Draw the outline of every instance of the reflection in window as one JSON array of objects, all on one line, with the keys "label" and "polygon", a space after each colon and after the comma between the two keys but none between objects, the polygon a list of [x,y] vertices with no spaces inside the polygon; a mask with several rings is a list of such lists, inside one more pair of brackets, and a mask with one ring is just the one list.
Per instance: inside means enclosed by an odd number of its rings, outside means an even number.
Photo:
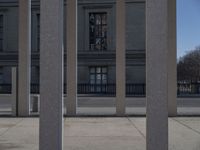
[{"label": "reflection in window", "polygon": [[99,51],[103,50],[107,50],[107,13],[101,12],[103,13],[89,13],[89,44],[90,50],[95,50]]},{"label": "reflection in window", "polygon": [[107,67],[90,67],[90,81],[91,89],[90,87],[91,92],[106,92],[107,88],[106,90],[107,86],[106,88],[107,82]]},{"label": "reflection in window", "polygon": [[3,23],[4,25],[3,20],[3,15],[0,14],[0,51],[3,51]]}]

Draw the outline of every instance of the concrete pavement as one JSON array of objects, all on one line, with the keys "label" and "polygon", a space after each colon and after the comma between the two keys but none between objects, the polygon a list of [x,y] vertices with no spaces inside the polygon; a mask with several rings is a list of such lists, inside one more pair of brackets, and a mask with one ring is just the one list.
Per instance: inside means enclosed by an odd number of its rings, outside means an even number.
[{"label": "concrete pavement", "polygon": [[[97,117],[99,118],[91,117],[82,117],[80,118],[65,118],[64,143],[64,150],[145,150],[145,133],[146,135],[145,126],[145,118],[137,117],[112,118],[110,117]],[[0,118],[0,150],[38,150],[39,140],[39,118]],[[169,118],[169,150],[200,150],[200,117],[182,117],[178,118]]]},{"label": "concrete pavement", "polygon": [[[114,115],[115,113],[115,98],[113,97],[79,97],[78,102],[78,107],[77,109],[78,115]],[[177,103],[178,107],[178,115],[195,116],[200,116],[200,97],[195,97],[197,98],[186,98],[178,99]],[[126,101],[126,114],[129,115],[144,115],[146,114],[146,110],[145,105],[146,102],[144,97],[139,97],[141,98],[127,98]],[[0,116],[5,115],[10,115],[11,113],[11,102],[5,99],[6,100],[2,99],[0,101]]]},{"label": "concrete pavement", "polygon": [[[114,107],[78,107],[77,110],[77,116],[108,116],[115,116],[116,112],[116,108]],[[200,107],[178,107],[177,112],[178,110],[178,116],[200,116]],[[146,108],[144,107],[126,107],[126,115],[129,116],[145,116],[146,114]],[[5,108],[0,109],[0,116],[12,116],[11,108],[9,107]],[[36,112],[32,112],[31,110],[31,116],[38,116],[38,113]]]}]

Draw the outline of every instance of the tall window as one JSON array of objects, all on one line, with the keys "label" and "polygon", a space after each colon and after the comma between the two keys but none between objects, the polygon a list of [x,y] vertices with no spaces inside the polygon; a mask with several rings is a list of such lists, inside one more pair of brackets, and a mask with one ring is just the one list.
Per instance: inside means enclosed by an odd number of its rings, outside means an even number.
[{"label": "tall window", "polygon": [[3,23],[4,25],[3,19],[3,15],[0,14],[0,51],[3,51]]},{"label": "tall window", "polygon": [[3,82],[3,67],[0,67],[0,84],[4,83]]},{"label": "tall window", "polygon": [[103,12],[99,13],[94,12],[96,13],[89,13],[89,44],[90,50],[99,51],[107,50],[107,13]]},{"label": "tall window", "polygon": [[36,33],[37,37],[37,49],[39,52],[40,48],[40,14],[37,14],[37,35]]},{"label": "tall window", "polygon": [[105,86],[107,83],[107,67],[90,67],[90,80],[91,88],[91,92],[104,92],[106,90],[106,86]]}]

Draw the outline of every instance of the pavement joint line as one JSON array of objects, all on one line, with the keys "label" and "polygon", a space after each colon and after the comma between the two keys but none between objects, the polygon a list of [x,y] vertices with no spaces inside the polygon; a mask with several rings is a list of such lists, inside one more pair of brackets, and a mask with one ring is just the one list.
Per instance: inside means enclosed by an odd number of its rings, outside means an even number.
[{"label": "pavement joint line", "polygon": [[135,124],[131,121],[129,117],[127,117],[128,121],[130,122],[132,126],[136,128],[137,131],[141,134],[144,139],[146,139],[145,135],[139,130]]},{"label": "pavement joint line", "polygon": [[0,138],[2,136],[7,132],[9,132],[7,131],[17,126],[23,119],[22,117],[20,120],[15,123],[15,125],[12,125],[14,126],[7,128],[1,135],[0,133]]},{"label": "pavement joint line", "polygon": [[200,135],[200,132],[199,131],[194,129],[187,125],[178,120],[174,118],[171,119],[177,122],[187,128]]}]

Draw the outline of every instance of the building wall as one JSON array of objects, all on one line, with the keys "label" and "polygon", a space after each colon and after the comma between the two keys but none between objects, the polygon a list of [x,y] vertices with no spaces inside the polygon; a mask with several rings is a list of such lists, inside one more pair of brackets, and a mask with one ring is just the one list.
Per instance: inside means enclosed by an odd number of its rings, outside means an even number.
[{"label": "building wall", "polygon": [[[115,22],[116,18],[115,14],[116,10],[115,1],[113,0],[79,0],[78,3],[78,65],[78,83],[89,83],[89,66],[108,66],[108,83],[115,83],[115,50],[116,46],[115,37],[115,31],[116,27]],[[127,60],[126,74],[128,83],[145,83],[145,5],[142,0],[138,1],[134,0],[127,0],[127,4],[126,6],[127,10],[126,15],[126,38]],[[0,52],[0,66],[3,66],[4,78],[4,83],[11,83],[10,69],[11,66],[17,66],[18,62],[18,5],[17,0],[0,0],[0,14],[5,14],[4,25],[4,48],[3,52]],[[107,12],[108,18],[108,34],[107,32],[108,51],[94,52],[89,51],[89,26],[88,13],[91,12]],[[37,15],[39,12],[39,0],[32,0],[32,40],[32,76],[31,83],[39,83],[39,53],[37,47]],[[64,28],[64,33],[66,30]],[[66,42],[65,45],[66,48]]]},{"label": "building wall", "polygon": [[126,45],[127,50],[144,50],[145,48],[145,7],[144,3],[128,3],[126,7],[127,12],[126,19]]}]

